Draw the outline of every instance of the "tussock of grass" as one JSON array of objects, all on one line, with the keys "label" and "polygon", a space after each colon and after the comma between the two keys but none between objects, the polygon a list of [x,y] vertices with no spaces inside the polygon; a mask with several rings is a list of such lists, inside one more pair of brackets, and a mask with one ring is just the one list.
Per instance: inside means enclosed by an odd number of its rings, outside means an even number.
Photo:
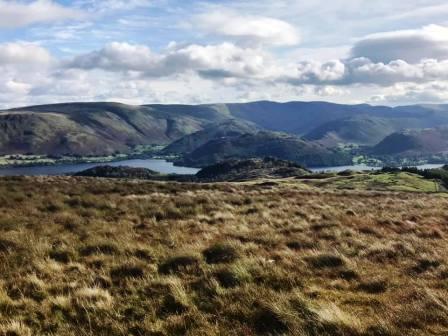
[{"label": "tussock of grass", "polygon": [[[395,336],[448,335],[448,247],[446,243],[448,198],[435,194],[326,189],[312,187],[318,180],[287,179],[265,184],[260,182],[205,184],[129,181],[64,177],[0,178],[0,331],[0,335],[116,336],[121,335],[212,335]],[[400,184],[408,177],[379,176],[375,183]],[[354,187],[359,183],[366,185],[361,173],[349,179]],[[333,187],[348,176],[333,176]],[[408,182],[421,183],[411,177]]]},{"label": "tussock of grass", "polygon": [[99,244],[89,245],[82,247],[79,251],[80,255],[85,256],[90,256],[96,254],[114,255],[119,253],[119,249],[113,244],[109,243],[102,243],[104,244]]},{"label": "tussock of grass", "polygon": [[118,281],[128,278],[140,278],[144,276],[144,272],[143,268],[135,265],[122,265],[112,269],[110,273],[112,279]]},{"label": "tussock of grass", "polygon": [[359,283],[361,284],[358,287],[358,289],[367,293],[374,294],[378,294],[383,293],[387,290],[388,286],[387,282],[384,280],[371,280],[371,281]]},{"label": "tussock of grass", "polygon": [[1,323],[0,326],[0,335],[5,336],[31,336],[33,335],[32,330],[23,323],[18,321],[8,321],[10,322]]},{"label": "tussock of grass", "polygon": [[227,263],[235,261],[239,256],[237,250],[233,246],[222,244],[216,244],[203,251],[203,254],[207,263],[211,264],[222,263]]},{"label": "tussock of grass", "polygon": [[199,268],[200,261],[198,257],[191,255],[181,255],[179,256],[171,257],[164,261],[159,267],[159,272],[163,274],[180,273],[186,272],[195,271]]},{"label": "tussock of grass", "polygon": [[304,259],[309,263],[309,265],[315,268],[334,268],[341,267],[345,265],[345,261],[340,256],[332,254],[320,254],[322,255],[310,256]]}]

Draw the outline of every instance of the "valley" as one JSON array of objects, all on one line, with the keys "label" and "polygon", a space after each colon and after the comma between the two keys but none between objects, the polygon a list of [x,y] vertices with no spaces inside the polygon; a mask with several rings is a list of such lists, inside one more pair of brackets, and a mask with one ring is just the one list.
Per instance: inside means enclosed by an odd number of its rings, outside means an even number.
[{"label": "valley", "polygon": [[445,163],[448,155],[448,128],[442,126],[448,124],[448,105],[420,105],[397,107],[362,105],[342,105],[319,102],[301,102],[279,103],[262,101],[242,104],[188,105],[147,105],[135,106],[113,103],[74,103],[34,106],[0,111],[0,143],[1,165],[25,165],[54,164],[72,162],[105,162],[133,158],[164,158],[184,166],[201,167],[231,158],[245,159],[250,158],[272,156],[285,160],[291,160],[308,167],[347,165],[358,163],[381,166],[390,165],[415,165],[429,163]]}]

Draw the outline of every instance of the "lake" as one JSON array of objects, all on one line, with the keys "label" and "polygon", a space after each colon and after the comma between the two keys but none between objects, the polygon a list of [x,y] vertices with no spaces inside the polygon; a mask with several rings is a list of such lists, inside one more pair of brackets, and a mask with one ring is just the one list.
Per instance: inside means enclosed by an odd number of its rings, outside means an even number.
[{"label": "lake", "polygon": [[[195,168],[183,167],[174,166],[172,162],[160,159],[135,159],[104,163],[86,163],[66,164],[46,166],[17,167],[5,168],[0,168],[0,176],[18,176],[22,175],[27,176],[52,175],[61,175],[78,172],[97,166],[105,165],[116,166],[126,166],[151,169],[160,173],[169,174],[195,174],[200,170]],[[363,165],[351,165],[349,166],[321,167],[322,168],[311,168],[312,171],[317,172],[339,172],[347,170],[359,171],[366,170],[378,170],[382,168],[378,167],[374,167]],[[440,168],[443,164],[425,164],[427,165],[416,166],[420,169]]]},{"label": "lake", "polygon": [[174,166],[173,163],[165,160],[155,159],[147,159],[143,160],[139,159],[135,159],[131,160],[126,160],[113,162],[89,163],[63,164],[58,165],[42,166],[20,167],[0,168],[0,176],[13,176],[24,175],[28,176],[51,175],[61,175],[79,172],[97,166],[107,165],[114,166],[126,166],[142,168],[147,168],[165,174],[195,174],[200,170],[195,168],[182,167]]}]

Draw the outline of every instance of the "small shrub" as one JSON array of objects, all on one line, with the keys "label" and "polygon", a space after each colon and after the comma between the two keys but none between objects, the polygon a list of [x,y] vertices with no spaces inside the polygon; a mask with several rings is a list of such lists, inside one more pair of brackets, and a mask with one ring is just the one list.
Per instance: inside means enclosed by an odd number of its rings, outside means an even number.
[{"label": "small shrub", "polygon": [[207,263],[211,264],[222,263],[227,263],[235,261],[239,256],[237,251],[234,247],[227,245],[221,244],[217,244],[203,251],[203,254],[205,258]]}]

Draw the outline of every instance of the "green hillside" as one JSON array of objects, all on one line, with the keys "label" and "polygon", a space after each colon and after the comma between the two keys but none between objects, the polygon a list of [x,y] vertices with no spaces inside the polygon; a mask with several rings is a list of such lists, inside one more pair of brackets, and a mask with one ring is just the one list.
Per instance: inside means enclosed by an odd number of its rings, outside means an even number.
[{"label": "green hillside", "polygon": [[187,135],[172,143],[164,149],[163,153],[168,154],[182,154],[189,153],[204,145],[209,141],[225,137],[233,137],[245,134],[252,134],[258,132],[260,129],[252,123],[240,120],[233,119],[220,123],[214,123],[197,132]]},{"label": "green hillside", "polygon": [[[350,143],[365,145],[380,144],[373,149],[372,154],[399,153],[405,140],[402,136],[386,138],[391,134],[405,128],[421,129],[448,125],[448,105],[420,105],[391,108],[383,106],[359,105],[341,105],[322,102],[299,102],[279,103],[262,101],[253,103],[237,104],[190,105],[150,105],[134,106],[115,103],[70,103],[27,107],[0,111],[0,155],[23,154],[87,156],[104,156],[117,152],[128,153],[138,145],[169,145],[164,154],[189,155],[181,161],[199,166],[235,155],[244,158],[252,156],[269,155],[310,165],[322,165],[345,162],[349,163],[346,157],[318,145],[309,145],[298,139],[292,140],[272,135],[240,137],[245,133],[253,134],[259,130],[284,132],[305,137],[327,147]],[[417,150],[443,151],[446,142],[441,134],[431,135],[429,131],[425,131],[418,142],[410,147],[417,146]]]},{"label": "green hillside", "polygon": [[351,163],[350,157],[335,150],[328,149],[320,145],[307,142],[295,136],[279,133],[262,131],[255,134],[245,134],[240,136],[219,138],[208,142],[190,153],[185,155],[178,163],[183,165],[200,167],[212,164],[229,159],[243,159],[261,157],[273,157],[284,160],[291,161],[310,167],[316,166],[342,165]]},{"label": "green hillside", "polygon": [[448,152],[448,127],[440,127],[436,128],[419,130],[411,130],[392,134],[373,147],[372,153],[378,155],[424,155]]},{"label": "green hillside", "polygon": [[363,116],[357,116],[349,118],[341,119],[328,122],[316,128],[304,136],[305,140],[318,141],[323,144],[329,146],[336,146],[339,144],[351,143],[361,145],[375,145],[389,135],[402,129],[409,128],[418,127],[419,123],[417,119],[408,118],[392,119]]}]

